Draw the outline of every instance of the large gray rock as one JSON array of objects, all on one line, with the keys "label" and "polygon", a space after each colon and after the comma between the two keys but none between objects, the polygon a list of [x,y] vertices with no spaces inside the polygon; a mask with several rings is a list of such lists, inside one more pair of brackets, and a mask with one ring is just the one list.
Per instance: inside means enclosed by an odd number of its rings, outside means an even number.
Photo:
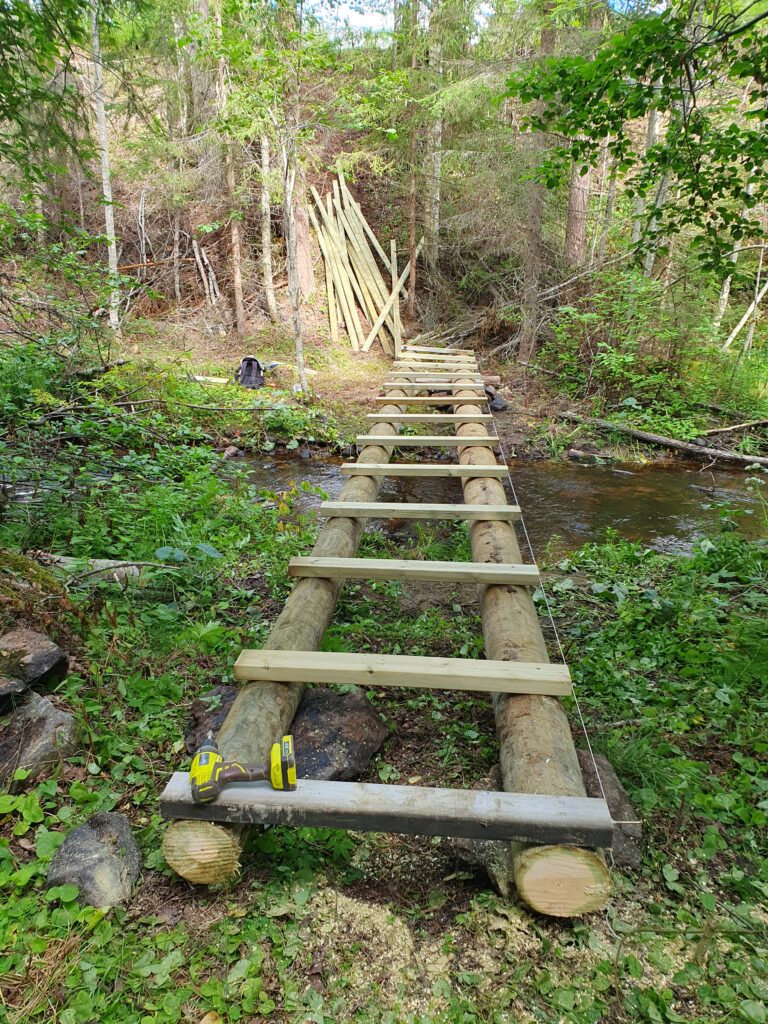
[{"label": "large gray rock", "polygon": [[68,668],[68,660],[61,648],[44,635],[25,628],[18,628],[0,636],[0,697],[18,693],[29,686],[48,685],[57,682],[65,676]]},{"label": "large gray rock", "polygon": [[49,888],[72,883],[79,888],[79,902],[100,908],[113,906],[129,899],[140,872],[141,864],[140,850],[132,834],[129,821],[124,815],[113,813],[99,813],[69,834],[55,854],[48,871],[47,883]]},{"label": "large gray rock", "polygon": [[[588,797],[599,798],[603,797],[603,790],[611,815],[615,822],[626,822],[615,826],[613,847],[608,853],[608,862],[619,868],[637,869],[643,861],[643,827],[626,791],[609,761],[601,755],[594,755],[594,764],[589,751],[580,749],[577,752]],[[595,763],[599,774],[599,780],[595,770]]]},{"label": "large gray rock", "polygon": [[[362,774],[388,734],[386,727],[361,691],[342,694],[319,688],[306,690],[292,724],[298,777],[328,780],[353,780]],[[211,731],[216,736],[238,693],[238,687],[219,686],[193,703],[185,740],[188,751],[193,753]]]},{"label": "large gray rock", "polygon": [[342,694],[325,689],[306,689],[292,725],[297,764],[298,778],[347,781],[359,778],[388,735],[388,730],[362,691],[357,690]]},{"label": "large gray rock", "polygon": [[14,696],[22,693],[28,688],[28,684],[22,680],[11,676],[0,675],[0,700],[10,696]]},{"label": "large gray rock", "polygon": [[[7,782],[19,767],[28,770],[33,777],[54,767],[77,750],[79,737],[76,722],[72,715],[57,708],[49,699],[31,691],[14,710],[0,718],[0,781]],[[10,782],[11,791],[17,791],[22,784]]]}]

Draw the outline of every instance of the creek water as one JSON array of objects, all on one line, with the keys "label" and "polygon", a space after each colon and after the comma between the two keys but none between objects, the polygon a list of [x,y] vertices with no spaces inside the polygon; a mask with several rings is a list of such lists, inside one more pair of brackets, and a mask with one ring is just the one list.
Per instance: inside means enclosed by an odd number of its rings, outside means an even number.
[{"label": "creek water", "polygon": [[[591,541],[603,541],[608,530],[614,530],[623,538],[643,543],[659,551],[688,552],[697,540],[719,530],[724,506],[736,511],[740,531],[752,538],[765,535],[765,517],[757,493],[747,482],[747,471],[702,468],[693,463],[673,461],[646,466],[632,464],[588,465],[560,460],[520,461],[511,462],[510,476],[535,553],[556,557]],[[280,491],[295,483],[319,487],[332,500],[337,499],[346,481],[339,470],[343,460],[322,454],[305,459],[290,453],[248,460],[248,474],[254,485]],[[385,479],[380,494],[380,500],[414,502],[460,502],[463,497],[458,479]],[[317,507],[322,499],[317,493],[306,492],[298,500],[299,509]],[[394,520],[381,524],[390,531],[410,528],[404,521]],[[515,500],[511,487],[507,484],[508,500]]]}]

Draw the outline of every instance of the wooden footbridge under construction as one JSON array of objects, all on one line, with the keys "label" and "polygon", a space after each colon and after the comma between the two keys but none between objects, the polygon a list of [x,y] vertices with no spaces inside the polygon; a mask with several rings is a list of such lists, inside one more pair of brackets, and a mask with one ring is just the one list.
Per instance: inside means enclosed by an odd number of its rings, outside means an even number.
[{"label": "wooden footbridge under construction", "polygon": [[[370,432],[358,437],[358,461],[341,466],[348,480],[338,501],[323,502],[319,510],[325,520],[310,556],[291,559],[288,572],[298,579],[262,650],[243,650],[235,664],[235,676],[244,683],[216,739],[224,759],[248,763],[266,762],[272,743],[289,730],[306,683],[466,690],[490,694],[494,702],[504,792],[300,780],[296,793],[275,792],[265,784],[232,785],[213,804],[193,804],[187,774],[175,773],[160,800],[161,814],[172,819],[163,844],[168,865],[193,883],[218,883],[236,874],[248,825],[278,824],[463,837],[506,842],[519,895],[533,910],[557,916],[576,916],[605,906],[611,883],[601,850],[611,846],[614,825],[605,800],[587,797],[567,717],[560,699],[573,691],[568,667],[550,661],[530,589],[540,582],[537,566],[523,563],[514,526],[521,515],[519,507],[508,503],[504,486],[509,470],[493,453],[499,448],[477,363],[471,351],[403,345],[370,419]],[[486,660],[319,652],[345,579],[425,580],[478,583]],[[398,560],[354,557],[368,519],[392,517],[468,521],[473,562]],[[463,504],[390,503],[376,501],[384,477],[456,477],[463,491]],[[397,448],[447,448],[457,460],[433,464],[390,461]],[[398,437],[403,424],[450,425],[454,433]],[[451,407],[451,413],[424,411],[432,407]]]}]

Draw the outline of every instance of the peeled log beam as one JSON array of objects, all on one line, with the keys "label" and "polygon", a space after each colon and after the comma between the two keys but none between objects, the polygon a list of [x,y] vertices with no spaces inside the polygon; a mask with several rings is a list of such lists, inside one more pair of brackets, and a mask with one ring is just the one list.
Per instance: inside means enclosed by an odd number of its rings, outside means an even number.
[{"label": "peeled log beam", "polygon": [[[217,743],[224,758],[249,763],[267,762],[272,742],[289,730],[304,689],[303,684],[257,683],[242,687],[217,736]],[[199,884],[220,883],[238,874],[240,855],[247,828],[202,821],[176,821],[166,831],[163,843],[164,856],[170,867],[188,881]],[[331,621],[343,580],[304,578],[297,582],[263,647],[274,650],[319,650],[327,626]],[[366,518],[339,518],[328,519],[318,535],[311,555],[329,557],[354,557],[366,523]],[[340,500],[347,502],[374,502],[384,477],[353,477],[342,490]],[[376,445],[363,448],[357,462],[380,463],[388,460],[391,449]],[[393,404],[381,410],[381,418],[375,425],[377,434],[395,437],[398,431],[386,418],[387,414],[399,412],[399,407]],[[394,393],[393,403],[403,394]]]},{"label": "peeled log beam", "polygon": [[666,447],[699,457],[704,457],[743,464],[768,466],[768,457],[751,456],[729,451],[707,447],[631,428],[624,425],[601,419],[584,417],[572,412],[561,413],[558,418],[595,427],[605,431],[616,431],[645,442]]},{"label": "peeled log beam", "polygon": [[[556,796],[585,796],[585,788],[567,717],[560,701],[554,697],[526,695],[502,696],[494,699],[503,784],[505,791]],[[512,844],[512,861],[515,885],[523,901],[537,912],[560,917],[579,916],[604,907],[611,892],[610,875],[600,852],[561,845],[530,846]],[[480,606],[487,659],[532,662],[550,661],[530,591],[524,587],[510,585],[481,587]],[[476,521],[469,527],[474,562],[522,562],[522,558],[514,528],[507,522]],[[464,502],[476,505],[487,504],[498,505],[507,501],[501,481],[490,479],[470,479],[463,482]],[[490,448],[480,446],[461,449],[459,459],[461,464],[482,466],[496,463]],[[456,434],[469,438],[484,431],[481,425],[468,423],[459,427]],[[467,404],[459,410],[464,413],[477,410],[471,391],[467,391]]]}]

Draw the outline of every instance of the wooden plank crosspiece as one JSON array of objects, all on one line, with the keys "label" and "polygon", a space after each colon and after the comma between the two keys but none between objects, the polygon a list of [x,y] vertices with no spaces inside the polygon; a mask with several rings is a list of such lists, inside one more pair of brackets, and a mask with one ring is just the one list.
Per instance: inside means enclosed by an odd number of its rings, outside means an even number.
[{"label": "wooden plank crosspiece", "polygon": [[454,447],[487,446],[495,448],[500,446],[500,441],[498,437],[493,435],[481,435],[468,438],[451,435],[400,435],[396,438],[379,435],[360,435],[355,439],[358,447],[372,446],[395,447],[399,448],[408,447]]},{"label": "wooden plank crosspiece", "polygon": [[487,505],[408,503],[366,502],[323,502],[318,510],[327,517],[415,519],[466,521],[516,521],[520,519],[520,507],[513,505]]},{"label": "wooden plank crosspiece", "polygon": [[322,578],[332,578],[384,580],[406,580],[495,584],[536,585],[540,578],[538,568],[534,565],[498,565],[483,563],[362,558],[328,558],[308,556],[289,559],[288,576],[312,576]]},{"label": "wooden plank crosspiece", "polygon": [[378,404],[389,404],[394,403],[402,407],[425,406],[451,406],[455,407],[473,404],[482,406],[486,404],[487,400],[484,394],[473,394],[468,397],[464,394],[460,397],[439,394],[426,396],[413,396],[394,398],[388,395],[378,396],[373,400]]},{"label": "wooden plank crosspiece", "polygon": [[481,413],[473,414],[463,414],[401,413],[398,408],[398,412],[367,414],[366,419],[378,422],[386,421],[390,422],[419,423],[481,423],[493,420],[493,415]]},{"label": "wooden plank crosspiece", "polygon": [[562,696],[571,693],[570,673],[565,665],[508,661],[493,662],[471,659],[327,652],[243,650],[235,664],[234,673],[236,679],[262,682],[355,683],[362,685],[396,686],[447,690],[456,689],[474,692],[531,693]]},{"label": "wooden plank crosspiece", "polygon": [[542,796],[408,786],[302,780],[295,793],[278,793],[266,785],[235,784],[225,789],[214,803],[192,804],[187,773],[175,773],[161,798],[159,811],[166,816],[183,816],[211,821],[334,828],[489,839],[546,843],[566,842],[576,845],[610,845],[613,824],[604,801],[598,799]]},{"label": "wooden plank crosspiece", "polygon": [[470,477],[507,479],[508,473],[506,466],[470,466],[451,463],[438,464],[408,463],[390,463],[372,464],[344,463],[341,468],[342,475],[349,476],[359,475],[409,477],[444,477],[465,478]]}]

